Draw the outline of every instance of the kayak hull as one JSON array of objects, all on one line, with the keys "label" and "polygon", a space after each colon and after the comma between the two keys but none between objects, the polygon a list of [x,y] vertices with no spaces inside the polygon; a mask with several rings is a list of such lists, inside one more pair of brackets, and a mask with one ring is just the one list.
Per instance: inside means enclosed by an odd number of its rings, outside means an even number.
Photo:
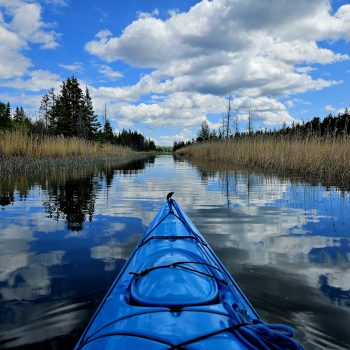
[{"label": "kayak hull", "polygon": [[[176,202],[170,198],[164,205],[144,234],[91,320],[74,350],[111,349],[244,349],[262,348],[259,330],[264,324],[241,290],[195,226]],[[283,332],[278,332],[286,341],[291,338]],[[291,340],[291,346],[299,346]],[[292,349],[301,349],[301,347],[288,347]]]}]

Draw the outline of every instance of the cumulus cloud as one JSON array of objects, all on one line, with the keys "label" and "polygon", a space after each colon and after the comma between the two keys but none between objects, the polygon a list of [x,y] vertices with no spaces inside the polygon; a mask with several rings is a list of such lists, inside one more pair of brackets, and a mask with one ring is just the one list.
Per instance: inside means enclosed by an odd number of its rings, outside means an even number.
[{"label": "cumulus cloud", "polygon": [[80,62],[75,62],[71,64],[60,64],[59,66],[62,68],[72,72],[82,72],[84,69],[83,64]]},{"label": "cumulus cloud", "polygon": [[63,6],[68,6],[68,4],[66,0],[45,0],[45,3],[54,5]]},{"label": "cumulus cloud", "polygon": [[42,48],[49,49],[54,48],[58,46],[57,38],[58,34],[53,31],[48,31],[45,29],[46,25],[42,20],[42,8],[40,4],[36,2],[21,0],[0,0],[0,7],[4,8],[5,12],[11,18],[4,25],[12,32],[27,43],[31,43],[40,44]]},{"label": "cumulus cloud", "polygon": [[180,133],[169,135],[165,135],[161,136],[154,140],[157,144],[165,145],[167,146],[171,146],[173,145],[175,141],[182,140],[186,141],[190,140],[193,136],[193,130],[186,128],[184,128]]},{"label": "cumulus cloud", "polygon": [[27,69],[31,66],[31,61],[19,52],[26,46],[26,42],[17,35],[6,28],[5,29],[4,23],[0,21],[0,45],[3,49],[0,50],[0,78],[6,79],[9,78],[23,75]]},{"label": "cumulus cloud", "polygon": [[[233,92],[239,95],[256,99],[265,98],[267,102],[276,101],[280,97],[308,91],[322,89],[342,82],[318,78],[314,78],[312,74],[315,64],[330,64],[349,59],[347,54],[335,52],[328,48],[322,47],[322,40],[350,40],[350,5],[343,5],[334,12],[328,0],[312,1],[262,0],[258,2],[253,0],[202,0],[185,12],[171,11],[167,19],[156,18],[157,13],[138,16],[136,20],[126,27],[120,36],[115,36],[107,29],[99,32],[94,39],[88,42],[85,47],[88,52],[108,62],[122,60],[133,66],[154,69],[151,73],[143,76],[135,85],[116,88],[100,88],[96,93],[134,102],[142,96],[153,94],[168,94],[168,98],[161,102],[124,104],[119,111],[126,118],[140,118],[143,114],[146,125],[159,122],[162,115],[167,124],[173,125],[175,119],[183,120],[183,125],[189,127],[203,119],[203,114],[211,112],[203,110],[194,117],[194,113],[184,113],[183,109],[171,105],[173,99],[178,99],[180,103],[201,97],[208,98],[221,97]],[[285,106],[279,106],[278,113],[270,106],[259,114],[262,121],[271,124],[279,122],[284,118],[287,122],[293,119],[289,114]],[[224,109],[222,104],[212,113],[219,113]]]},{"label": "cumulus cloud", "polygon": [[0,86],[24,90],[35,91],[47,90],[53,87],[58,88],[60,84],[60,79],[59,75],[50,72],[45,70],[33,70],[28,73],[28,78],[18,78],[8,81],[0,82]]},{"label": "cumulus cloud", "polygon": [[[203,120],[207,120],[211,128],[219,128],[220,125],[208,119],[208,114],[225,113],[228,103],[225,97],[208,94],[179,92],[166,95],[160,95],[152,96],[149,102],[130,103],[126,100],[120,99],[123,88],[103,88],[97,89],[91,88],[92,95],[94,99],[96,108],[98,112],[103,113],[104,105],[106,98],[106,89],[108,89],[110,101],[108,105],[108,114],[110,119],[118,123],[119,128],[128,128],[140,123],[142,123],[150,129],[165,128],[184,129],[175,136],[160,138],[158,139],[164,144],[169,144],[173,142],[169,140],[180,140],[175,137],[184,135],[184,139],[189,139],[195,136],[195,131]],[[244,124],[248,119],[248,110],[250,109],[253,114],[254,123],[259,124],[264,123],[268,126],[285,122],[290,123],[297,120],[290,116],[285,105],[280,102],[276,99],[267,97],[258,97],[254,98],[250,97],[235,96],[232,101],[232,108],[235,113],[239,112],[239,121]],[[119,95],[119,100],[111,97]],[[241,131],[245,129],[245,125],[241,125]]]},{"label": "cumulus cloud", "polygon": [[123,75],[121,72],[113,70],[110,66],[106,65],[100,65],[99,68],[99,72],[107,78],[111,80],[115,80],[123,77]]},{"label": "cumulus cloud", "polygon": [[41,48],[48,49],[54,48],[58,46],[57,38],[58,34],[53,31],[46,31],[46,25],[42,19],[42,9],[40,4],[36,2],[20,0],[0,0],[0,10],[4,15],[0,15],[0,45],[3,49],[0,49],[0,79],[9,79],[15,77],[19,77],[24,75],[32,65],[31,60],[24,55],[23,51],[28,48],[30,44],[39,44]]},{"label": "cumulus cloud", "polygon": [[335,107],[329,104],[324,106],[324,110],[330,112],[334,112],[335,111]]},{"label": "cumulus cloud", "polygon": [[159,15],[159,11],[156,7],[151,13],[139,11],[138,13],[137,11],[138,18],[146,18],[150,17],[157,16]]}]

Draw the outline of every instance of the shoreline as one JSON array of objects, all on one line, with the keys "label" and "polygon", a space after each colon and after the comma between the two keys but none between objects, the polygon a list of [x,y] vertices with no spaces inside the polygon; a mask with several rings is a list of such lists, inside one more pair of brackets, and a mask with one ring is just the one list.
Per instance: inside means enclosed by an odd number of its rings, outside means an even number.
[{"label": "shoreline", "polygon": [[133,161],[147,158],[150,154],[144,153],[131,152],[126,154],[106,155],[105,154],[90,156],[73,156],[54,158],[46,157],[48,158],[34,158],[21,156],[5,158],[0,158],[0,179],[3,179],[15,176],[49,175],[59,171],[69,171],[83,170],[112,164],[119,165]]},{"label": "shoreline", "polygon": [[298,139],[286,140],[267,138],[258,138],[243,138],[238,140],[222,141],[217,141],[198,143],[182,148],[176,151],[175,155],[197,162],[206,162],[215,164],[232,169],[249,169],[265,173],[286,174],[304,179],[308,182],[337,186],[342,190],[350,191],[350,138],[332,139]]},{"label": "shoreline", "polygon": [[59,170],[70,170],[92,167],[114,163],[122,163],[147,157],[147,152],[138,152],[130,148],[108,143],[101,143],[94,141],[76,138],[65,138],[61,136],[31,136],[20,130],[10,132],[0,132],[0,178],[4,178],[12,176],[28,176],[34,173],[49,174]]}]

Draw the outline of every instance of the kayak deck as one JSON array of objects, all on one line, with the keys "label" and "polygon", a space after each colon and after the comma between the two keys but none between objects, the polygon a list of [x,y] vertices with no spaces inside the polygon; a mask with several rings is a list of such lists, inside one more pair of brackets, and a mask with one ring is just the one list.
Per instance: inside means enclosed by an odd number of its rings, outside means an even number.
[{"label": "kayak deck", "polygon": [[[141,239],[96,312],[76,346],[75,350],[110,349],[245,349],[303,349],[291,338],[292,332],[290,328],[285,326],[264,324],[243,293],[200,233],[180,207],[173,199],[168,199]],[[275,347],[269,347],[270,342]]]}]

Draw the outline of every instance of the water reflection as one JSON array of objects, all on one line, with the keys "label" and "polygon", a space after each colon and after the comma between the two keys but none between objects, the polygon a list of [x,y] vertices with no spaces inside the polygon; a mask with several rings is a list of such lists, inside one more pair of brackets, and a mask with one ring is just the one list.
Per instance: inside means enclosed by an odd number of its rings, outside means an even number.
[{"label": "water reflection", "polygon": [[[0,216],[0,348],[33,349],[71,349],[88,319],[135,245],[137,238],[146,227],[138,217],[123,215],[119,218],[106,215],[101,209],[105,204],[106,196],[113,185],[114,178],[133,178],[154,164],[154,157],[122,165],[112,165],[87,171],[58,172],[49,177],[15,178],[0,182],[0,190],[2,208]],[[94,214],[100,222],[95,225],[93,221]],[[90,223],[87,227],[83,224],[86,220]]]},{"label": "water reflection", "polygon": [[[98,178],[92,175],[76,179],[69,179],[63,184],[58,184],[52,183],[48,189],[46,198],[43,203],[45,209],[49,216],[49,217],[57,220],[61,217],[66,220],[68,230],[78,231],[82,230],[86,215],[91,223],[94,210],[96,195],[101,186],[101,184]],[[105,179],[107,183],[107,179],[111,182],[111,177]]]},{"label": "water reflection", "polygon": [[[206,190],[214,192],[220,190],[224,199],[225,210],[220,210],[219,206],[210,210],[210,215],[206,207],[195,211],[201,230],[209,233],[208,240],[230,268],[232,273],[249,296],[250,299],[264,317],[272,322],[292,322],[298,328],[298,336],[309,349],[349,348],[350,342],[347,325],[350,324],[350,313],[347,309],[350,305],[350,255],[349,244],[350,236],[349,195],[332,187],[324,187],[319,185],[309,186],[302,183],[296,178],[286,178],[257,174],[251,171],[237,171],[200,163],[195,165],[202,182],[206,185]],[[220,225],[211,221],[212,215]],[[281,309],[277,312],[276,305]],[[330,314],[333,321],[329,322]]]},{"label": "water reflection", "polygon": [[0,212],[0,347],[12,349],[71,349],[103,296],[134,247],[139,237],[159,209],[167,192],[173,190],[177,199],[228,268],[263,318],[270,322],[288,323],[297,329],[297,336],[307,349],[350,349],[348,326],[350,322],[350,236],[349,195],[333,187],[311,186],[303,183],[297,178],[261,175],[251,171],[239,171],[210,164],[193,164],[167,156],[160,156],[155,159],[139,161],[123,166],[111,166],[73,174],[57,173],[50,176],[15,179],[0,186],[3,203]]}]

